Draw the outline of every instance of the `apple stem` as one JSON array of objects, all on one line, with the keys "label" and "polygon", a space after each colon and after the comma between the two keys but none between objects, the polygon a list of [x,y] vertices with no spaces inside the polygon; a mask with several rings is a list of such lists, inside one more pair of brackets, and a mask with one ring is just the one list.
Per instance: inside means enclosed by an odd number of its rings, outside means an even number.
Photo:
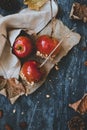
[{"label": "apple stem", "polygon": [[73,31],[77,28],[73,28],[70,32],[61,39],[57,46],[53,49],[49,55],[43,62],[39,67],[40,68],[48,61],[51,56],[60,45],[66,38],[69,38],[72,32]]},{"label": "apple stem", "polygon": [[22,50],[22,47],[20,46],[16,49],[18,50]]}]

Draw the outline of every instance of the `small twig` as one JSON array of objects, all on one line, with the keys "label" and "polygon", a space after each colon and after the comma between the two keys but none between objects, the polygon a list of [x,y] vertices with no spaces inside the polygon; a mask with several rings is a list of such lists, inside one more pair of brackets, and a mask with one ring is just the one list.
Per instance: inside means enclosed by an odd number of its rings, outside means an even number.
[{"label": "small twig", "polygon": [[48,61],[51,56],[60,45],[65,39],[70,37],[70,35],[72,32],[72,31],[76,29],[77,28],[73,28],[71,31],[71,32],[70,32],[62,38],[58,44],[52,51],[46,59],[47,60],[43,60],[45,61],[39,66],[40,68]]}]

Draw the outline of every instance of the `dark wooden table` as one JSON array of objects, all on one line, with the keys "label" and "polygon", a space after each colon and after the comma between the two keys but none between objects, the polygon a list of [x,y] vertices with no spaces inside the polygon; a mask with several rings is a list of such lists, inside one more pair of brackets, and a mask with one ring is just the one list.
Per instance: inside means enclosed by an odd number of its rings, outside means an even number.
[{"label": "dark wooden table", "polygon": [[[0,95],[0,109],[2,109],[4,113],[3,117],[0,121],[0,130],[5,130],[4,125],[6,123],[10,124],[13,128],[13,130],[21,130],[20,126],[19,125],[20,122],[27,122],[28,126],[25,130],[68,130],[67,122],[75,115],[77,115],[77,113],[68,106],[69,104],[74,102],[80,99],[87,91],[87,66],[84,65],[84,62],[87,61],[87,50],[83,51],[82,48],[87,46],[87,23],[84,23],[80,21],[70,20],[69,17],[70,10],[73,2],[77,1],[78,2],[87,4],[87,0],[58,0],[58,4],[60,9],[58,14],[58,18],[62,20],[64,24],[68,26],[70,28],[76,27],[76,32],[80,33],[82,37],[80,43],[76,46],[69,52],[67,56],[62,59],[59,64],[59,68],[58,72],[55,68],[53,68],[48,77],[45,83],[34,93],[28,96],[23,96],[18,99],[15,104],[11,105],[8,99],[3,96]],[[0,10],[2,14],[6,15],[6,12],[1,10]],[[15,112],[13,111],[16,110]]]}]

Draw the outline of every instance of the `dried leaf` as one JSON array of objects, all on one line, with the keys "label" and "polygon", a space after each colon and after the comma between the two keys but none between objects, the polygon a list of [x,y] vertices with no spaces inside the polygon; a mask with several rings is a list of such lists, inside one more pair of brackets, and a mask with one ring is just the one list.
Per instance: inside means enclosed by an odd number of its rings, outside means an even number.
[{"label": "dried leaf", "polygon": [[27,6],[31,9],[38,10],[49,0],[24,0],[24,4],[29,5]]},{"label": "dried leaf", "polygon": [[81,101],[82,100],[80,100],[72,104],[69,104],[69,107],[73,108],[76,112]]},{"label": "dried leaf", "polygon": [[8,98],[12,98],[18,95],[21,95],[25,93],[25,90],[23,84],[22,86],[22,82],[21,84],[17,79],[13,78],[11,78],[7,80],[7,82],[6,89]]},{"label": "dried leaf", "polygon": [[73,109],[81,114],[83,114],[87,113],[87,94],[85,94],[82,99],[72,104],[69,104],[70,107],[73,108]]},{"label": "dried leaf", "polygon": [[87,5],[85,4],[81,4],[77,2],[73,3],[70,14],[70,18],[73,19],[82,20],[85,24],[87,21]]},{"label": "dried leaf", "polygon": [[5,86],[7,82],[6,78],[5,80],[3,76],[0,76],[0,90],[2,90]]},{"label": "dried leaf", "polygon": [[68,123],[69,130],[84,130],[85,126],[84,120],[79,116],[76,116],[72,118]]},{"label": "dried leaf", "polygon": [[87,95],[85,95],[84,98],[83,97],[77,109],[77,111],[78,111],[83,114],[86,113],[87,113]]}]

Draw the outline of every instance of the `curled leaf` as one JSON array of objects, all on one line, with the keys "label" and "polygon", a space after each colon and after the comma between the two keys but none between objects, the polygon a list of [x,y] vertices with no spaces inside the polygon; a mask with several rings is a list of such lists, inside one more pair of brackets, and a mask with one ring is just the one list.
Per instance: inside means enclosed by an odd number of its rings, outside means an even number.
[{"label": "curled leaf", "polygon": [[34,10],[38,10],[49,0],[24,0],[24,4],[27,5],[28,5],[29,8]]}]

